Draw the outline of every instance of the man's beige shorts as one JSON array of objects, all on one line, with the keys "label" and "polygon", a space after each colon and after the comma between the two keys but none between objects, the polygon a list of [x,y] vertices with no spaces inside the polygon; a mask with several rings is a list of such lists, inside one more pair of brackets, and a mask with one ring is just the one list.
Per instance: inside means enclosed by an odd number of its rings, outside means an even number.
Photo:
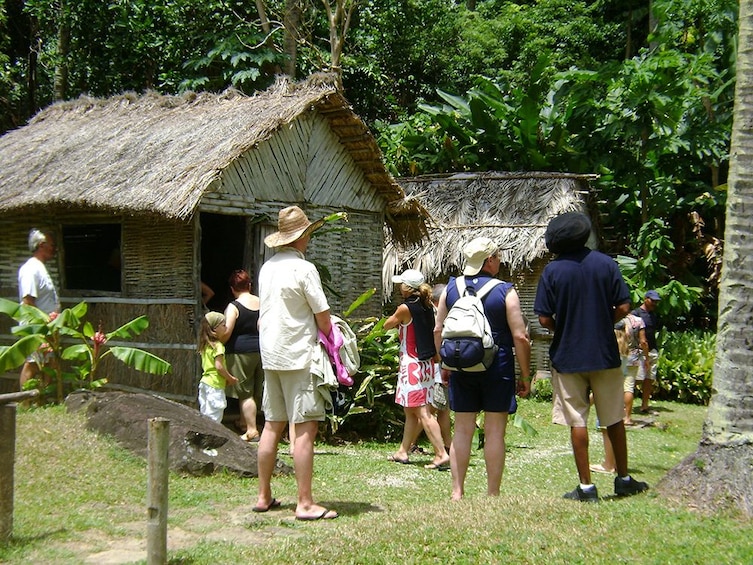
[{"label": "man's beige shorts", "polygon": [[300,423],[310,421],[325,421],[325,398],[315,389],[314,378],[309,369],[282,371],[268,370],[264,369],[264,388],[262,404],[266,420],[276,422],[287,421],[291,423]]},{"label": "man's beige shorts", "polygon": [[557,424],[566,425],[572,427],[587,427],[587,423],[590,406],[589,394],[593,392],[594,403],[599,421],[601,426],[607,427],[623,419],[624,411],[623,393],[624,385],[624,379],[621,367],[611,369],[578,373],[560,373],[552,368],[553,406],[552,421]]}]

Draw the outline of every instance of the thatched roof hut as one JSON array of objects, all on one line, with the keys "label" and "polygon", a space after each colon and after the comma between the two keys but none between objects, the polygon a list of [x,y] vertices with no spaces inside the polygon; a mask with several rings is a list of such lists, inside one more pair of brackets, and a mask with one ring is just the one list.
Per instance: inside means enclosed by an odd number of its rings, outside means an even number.
[{"label": "thatched roof hut", "polygon": [[[224,93],[171,96],[126,94],[103,100],[84,97],[74,101],[58,103],[39,113],[29,124],[0,137],[0,296],[16,298],[16,270],[27,257],[26,236],[31,226],[51,231],[58,241],[58,257],[47,266],[61,291],[63,307],[85,300],[90,304],[90,317],[110,330],[140,314],[147,314],[152,324],[141,345],[172,362],[175,370],[170,379],[121,373],[112,378],[126,385],[176,394],[181,399],[192,398],[199,372],[194,351],[198,317],[202,311],[200,281],[207,282],[218,293],[209,307],[222,311],[228,300],[227,279],[231,270],[245,267],[253,276],[271,253],[263,244],[264,237],[276,229],[277,213],[282,207],[297,203],[314,220],[336,212],[348,212],[350,233],[333,232],[313,239],[307,255],[328,270],[333,280],[330,304],[339,313],[364,291],[374,286],[381,293],[381,261],[385,239],[408,245],[425,234],[422,206],[404,193],[384,167],[376,141],[340,93],[327,82],[311,80],[298,85],[281,81],[268,91],[249,97],[231,90]],[[379,314],[378,299],[358,312]],[[0,339],[9,339],[6,320],[0,321]]]},{"label": "thatched roof hut", "polygon": [[544,232],[550,219],[566,211],[578,210],[590,214],[598,231],[598,219],[589,181],[597,176],[562,173],[525,172],[516,173],[485,172],[397,179],[407,195],[418,200],[429,212],[429,237],[417,243],[406,245],[388,243],[385,249],[383,280],[386,299],[393,295],[389,283],[392,275],[407,267],[419,269],[430,282],[445,282],[448,277],[460,274],[463,263],[462,248],[475,237],[485,236],[499,242],[501,262],[500,278],[515,282],[524,312],[529,319],[534,340],[534,361],[549,368],[544,358],[548,340],[537,348],[535,338],[546,341],[546,330],[540,327],[533,312],[533,300],[541,271],[550,258],[544,242]]},{"label": "thatched roof hut", "polygon": [[[420,206],[404,197],[404,193],[384,167],[376,141],[339,92],[329,85],[312,82],[293,86],[282,80],[269,90],[251,98],[231,89],[220,95],[188,93],[181,96],[163,96],[152,92],[140,97],[133,93],[106,99],[82,98],[52,105],[35,116],[27,126],[0,136],[0,212],[32,210],[47,206],[86,207],[104,212],[153,215],[172,220],[190,220],[207,193],[241,191],[260,189],[260,197],[274,189],[283,201],[303,201],[310,190],[329,191],[337,181],[331,177],[286,179],[289,174],[310,175],[309,169],[286,171],[274,168],[272,163],[260,169],[264,177],[222,179],[224,170],[274,135],[292,135],[285,128],[293,129],[302,116],[314,112],[324,117],[332,133],[375,194],[387,203],[385,220],[392,237],[399,242],[413,241],[424,235]],[[276,155],[280,159],[294,159],[299,167],[306,164],[300,157],[316,158],[316,147],[302,147],[309,155]],[[328,192],[325,199],[336,204],[349,199],[342,194]],[[340,174],[355,174],[351,171],[333,171]]]}]

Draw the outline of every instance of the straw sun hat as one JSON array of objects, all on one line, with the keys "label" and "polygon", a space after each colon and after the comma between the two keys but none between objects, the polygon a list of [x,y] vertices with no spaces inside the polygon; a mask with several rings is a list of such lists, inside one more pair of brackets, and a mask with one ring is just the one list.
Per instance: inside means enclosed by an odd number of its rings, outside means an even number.
[{"label": "straw sun hat", "polygon": [[296,206],[291,206],[280,210],[278,220],[278,231],[267,236],[264,241],[265,245],[271,248],[283,246],[293,242],[305,235],[310,233],[320,228],[324,224],[324,220],[319,220],[315,223],[310,222],[303,210]]}]

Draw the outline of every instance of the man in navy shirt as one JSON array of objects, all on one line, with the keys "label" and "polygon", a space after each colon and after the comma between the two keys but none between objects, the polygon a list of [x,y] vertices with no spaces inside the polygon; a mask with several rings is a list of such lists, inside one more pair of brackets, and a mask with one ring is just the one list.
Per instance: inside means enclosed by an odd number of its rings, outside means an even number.
[{"label": "man in navy shirt", "polygon": [[538,285],[534,308],[542,326],[554,332],[550,353],[554,397],[553,422],[570,426],[573,451],[580,482],[576,489],[565,494],[565,498],[594,503],[599,500],[596,487],[591,481],[589,463],[587,422],[592,394],[599,421],[606,428],[614,449],[617,473],[614,484],[616,496],[633,495],[648,489],[648,485],[632,478],[628,473],[628,457],[623,415],[623,377],[619,352],[613,328],[614,323],[626,316],[630,309],[629,291],[614,260],[608,256],[585,246],[591,231],[591,222],[583,213],[569,212],[551,219],[545,234],[546,246],[558,256],[544,268]]}]

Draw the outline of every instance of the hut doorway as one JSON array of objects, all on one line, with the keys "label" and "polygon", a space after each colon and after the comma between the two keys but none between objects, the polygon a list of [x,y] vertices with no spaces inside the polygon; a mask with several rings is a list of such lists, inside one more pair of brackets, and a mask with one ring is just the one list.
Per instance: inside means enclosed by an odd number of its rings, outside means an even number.
[{"label": "hut doorway", "polygon": [[235,216],[205,213],[201,213],[200,217],[201,231],[201,281],[210,286],[215,294],[206,305],[210,309],[222,312],[233,298],[228,285],[228,277],[233,270],[244,268],[244,257],[247,236],[246,231],[246,218],[242,216]]}]

